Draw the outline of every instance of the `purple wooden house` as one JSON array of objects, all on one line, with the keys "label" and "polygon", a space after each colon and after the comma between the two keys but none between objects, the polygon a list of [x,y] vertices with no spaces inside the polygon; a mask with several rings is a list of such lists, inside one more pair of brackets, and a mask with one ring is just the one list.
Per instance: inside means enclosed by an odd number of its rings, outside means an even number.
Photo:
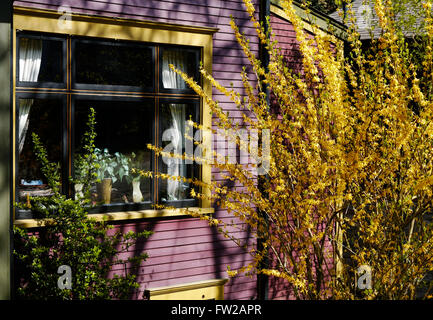
[{"label": "purple wooden house", "polygon": [[[240,72],[248,63],[235,39],[229,24],[231,14],[243,32],[249,36],[253,50],[259,55],[259,43],[242,0],[155,0],[147,1],[125,0],[100,1],[64,0],[3,1],[1,28],[0,49],[10,55],[10,60],[0,64],[5,83],[0,92],[0,108],[5,116],[1,129],[11,139],[0,142],[3,149],[1,179],[4,186],[0,195],[2,248],[0,256],[0,296],[6,299],[10,296],[11,258],[9,237],[12,225],[28,228],[30,232],[43,227],[31,213],[13,208],[12,203],[26,200],[27,196],[43,196],[48,194],[31,148],[29,134],[36,131],[46,143],[52,159],[61,163],[64,192],[72,196],[80,191],[69,186],[67,177],[79,174],[74,168],[74,162],[79,151],[89,108],[95,108],[98,134],[96,144],[101,159],[108,155],[133,160],[135,167],[189,177],[198,177],[208,182],[220,175],[209,166],[163,161],[148,150],[147,144],[164,146],[171,142],[175,148],[183,149],[181,139],[173,135],[167,137],[165,132],[173,127],[183,133],[185,120],[192,119],[206,126],[212,126],[212,116],[207,105],[169,68],[171,63],[203,84],[203,89],[235,117],[242,117],[230,100],[202,80],[198,70],[200,64],[223,85],[242,88]],[[191,185],[179,181],[143,179],[138,183],[119,172],[114,172],[110,196],[105,198],[102,191],[94,189],[95,201],[103,201],[90,213],[97,219],[107,218],[119,231],[150,229],[155,233],[135,250],[148,252],[149,258],[136,274],[141,286],[135,299],[287,299],[291,294],[280,286],[272,287],[255,277],[241,276],[229,279],[226,272],[228,264],[234,269],[246,264],[252,257],[201,219],[183,215],[179,210],[154,210],[152,204],[164,204],[178,208],[192,208],[201,214],[211,214],[222,219],[232,219],[225,211],[190,197]],[[270,15],[278,40],[296,65],[296,44],[293,29],[276,1],[256,0],[259,17]],[[256,241],[246,232],[237,235],[250,246],[256,245]],[[316,17],[324,23],[324,16]],[[107,177],[100,171],[101,179]]]}]

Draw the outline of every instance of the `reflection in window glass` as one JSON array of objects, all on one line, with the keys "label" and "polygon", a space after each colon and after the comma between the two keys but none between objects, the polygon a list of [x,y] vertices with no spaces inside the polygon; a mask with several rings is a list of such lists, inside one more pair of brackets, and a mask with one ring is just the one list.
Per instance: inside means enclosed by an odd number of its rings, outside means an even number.
[{"label": "reflection in window glass", "polygon": [[[151,182],[149,178],[141,178],[137,175],[130,174],[133,168],[148,171],[152,170],[152,160],[151,151],[147,148],[147,144],[152,144],[152,128],[153,116],[149,116],[153,111],[153,102],[99,101],[89,101],[77,100],[75,110],[75,155],[80,154],[82,148],[81,139],[86,129],[86,124],[90,107],[94,108],[96,113],[96,131],[97,135],[95,143],[99,166],[98,174],[101,182],[91,188],[93,204],[133,203],[151,201]],[[108,190],[110,184],[112,190]]]},{"label": "reflection in window glass", "polygon": [[[161,144],[165,151],[177,154],[182,156],[186,151],[185,145],[186,123],[187,120],[195,120],[195,117],[193,105],[187,104],[162,104],[160,111],[161,133],[162,140]],[[162,179],[160,190],[160,198],[162,202],[189,199],[191,198],[190,193],[192,187],[189,183],[182,181]],[[185,160],[176,158],[162,157],[162,165],[161,172],[166,173],[172,176],[179,176],[189,178],[194,178],[194,168],[193,164],[187,164]]]},{"label": "reflection in window glass", "polygon": [[42,143],[47,148],[48,157],[51,162],[61,163],[62,147],[62,101],[50,99],[19,99],[19,124],[18,135],[19,141],[18,145],[19,155],[19,164],[18,185],[20,201],[25,201],[28,196],[46,196],[51,194],[51,190],[47,186],[47,181],[40,170],[40,166],[33,151],[32,133],[38,134]]},{"label": "reflection in window glass", "polygon": [[21,37],[19,41],[19,81],[32,82],[54,82],[59,83],[63,82],[63,43],[59,40],[45,40]]},{"label": "reflection in window glass", "polygon": [[107,85],[115,85],[149,87],[153,87],[154,68],[152,48],[141,46],[128,45],[116,42],[106,44],[84,41],[76,41],[75,46],[75,53],[76,83],[86,84]]}]

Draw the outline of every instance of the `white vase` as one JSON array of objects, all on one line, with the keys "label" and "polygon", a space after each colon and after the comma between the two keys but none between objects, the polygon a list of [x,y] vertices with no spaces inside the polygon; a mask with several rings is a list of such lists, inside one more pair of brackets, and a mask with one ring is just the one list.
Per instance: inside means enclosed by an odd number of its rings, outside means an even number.
[{"label": "white vase", "polygon": [[140,181],[132,181],[133,192],[132,194],[133,202],[138,203],[136,202],[141,202],[143,198],[140,188]]},{"label": "white vase", "polygon": [[83,188],[83,184],[81,183],[79,183],[74,185],[75,196],[75,200],[82,199],[84,196],[82,190]]}]

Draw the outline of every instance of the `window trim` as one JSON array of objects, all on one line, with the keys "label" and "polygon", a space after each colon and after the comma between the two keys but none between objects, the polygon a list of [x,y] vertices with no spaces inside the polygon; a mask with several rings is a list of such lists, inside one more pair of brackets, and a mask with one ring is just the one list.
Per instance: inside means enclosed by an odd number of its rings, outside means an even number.
[{"label": "window trim", "polygon": [[[59,19],[62,15],[56,11],[48,10],[31,9],[19,7],[14,7],[13,26],[13,86],[12,123],[16,126],[17,119],[16,110],[16,102],[17,84],[21,85],[17,80],[17,31],[41,32],[55,34],[60,36],[65,35],[125,40],[172,45],[202,47],[202,64],[205,71],[212,75],[212,41],[213,35],[218,29],[214,28],[185,26],[172,24],[103,17],[98,17],[72,13],[69,28],[65,29],[59,26]],[[16,148],[17,126],[12,131],[11,143],[14,151],[12,164],[13,184],[12,200],[16,198],[16,187],[17,157]],[[206,128],[211,128],[212,119],[210,108],[204,99],[200,99],[200,110],[201,124]],[[211,166],[204,163],[201,167],[201,178],[206,184],[211,182]],[[212,97],[212,88],[209,81],[204,80],[203,85],[204,92],[208,97]],[[201,200],[199,206],[200,210],[213,211],[208,200]],[[49,92],[62,91],[61,87],[46,90]],[[12,206],[13,220],[15,220],[15,208]],[[206,195],[210,195],[210,190],[202,190]]]}]

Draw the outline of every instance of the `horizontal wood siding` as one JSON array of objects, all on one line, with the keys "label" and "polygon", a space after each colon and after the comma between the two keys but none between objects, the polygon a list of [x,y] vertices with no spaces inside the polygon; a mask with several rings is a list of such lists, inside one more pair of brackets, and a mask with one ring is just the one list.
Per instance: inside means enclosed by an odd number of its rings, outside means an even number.
[{"label": "horizontal wood siding", "polygon": [[[302,72],[302,56],[299,49],[299,43],[296,39],[296,34],[292,25],[290,22],[274,14],[271,14],[271,25],[274,35],[274,39],[278,42],[278,46],[284,56],[284,60],[288,68],[290,68],[294,73],[298,73]],[[283,279],[272,277],[269,280],[269,299],[274,300],[290,300],[296,298],[292,287]],[[325,240],[325,251],[332,253],[332,246],[330,240]],[[331,266],[333,260],[331,259],[326,259]],[[274,259],[270,258],[272,265],[276,260],[274,255]],[[313,36],[310,32],[306,31],[309,36]],[[277,103],[274,99],[273,103]]]},{"label": "horizontal wood siding", "polygon": [[[178,0],[153,0],[149,1],[125,0],[97,1],[71,0],[35,0],[31,1],[14,1],[14,6],[42,9],[58,10],[59,6],[69,6],[72,12],[91,15],[170,23],[176,24],[219,28],[213,39],[213,76],[223,85],[228,86],[232,85],[243,92],[240,74],[243,65],[248,66],[248,61],[237,43],[229,24],[231,15],[235,18],[240,30],[249,36],[252,50],[258,55],[258,42],[255,36],[255,31],[250,22],[242,0]],[[146,220],[116,223],[116,229],[126,231],[147,228],[155,232],[152,236],[135,247],[136,252],[147,251],[150,257],[136,273],[141,284],[137,297],[140,300],[145,289],[163,286],[182,284],[196,281],[227,277],[226,269],[229,264],[233,269],[247,264],[252,259],[249,255],[204,222],[194,218],[170,218],[162,220]],[[225,287],[225,299],[252,299],[256,297],[256,277],[241,276],[230,280]],[[227,97],[214,89],[213,96],[227,110],[237,110]],[[255,245],[247,231],[236,234],[251,245]],[[227,217],[227,211],[216,208],[215,217]],[[113,268],[113,272],[122,272],[125,270]],[[234,117],[242,118],[238,112]],[[218,174],[216,179],[222,179]]]},{"label": "horizontal wood siding", "polygon": [[[278,46],[285,58],[285,61],[289,68],[296,69],[300,62],[296,57],[295,53],[299,52],[298,44],[296,40],[296,35],[292,25],[287,21],[271,13],[271,27],[275,37],[278,42]],[[291,286],[284,279],[273,277],[269,277],[269,294],[268,298],[271,300],[281,300],[292,299],[294,298]],[[272,266],[275,259],[271,255],[270,261]],[[295,54],[295,60],[290,58]]]},{"label": "horizontal wood siding", "polygon": [[[145,252],[149,253],[149,258],[136,272],[137,278],[141,285],[135,298],[142,299],[144,290],[164,286],[168,286],[210,279],[227,278],[227,265],[233,269],[241,267],[250,261],[249,255],[232,241],[225,238],[214,228],[209,227],[205,221],[189,217],[146,220],[139,222],[121,222],[115,224],[115,230],[126,232],[131,230],[138,231],[145,229],[155,232],[150,238],[139,242],[123,256],[132,256],[137,253]],[[255,279],[240,277],[230,280],[225,289],[227,299],[250,299],[255,297]],[[254,240],[246,233],[232,230],[234,235],[250,245],[255,245]],[[122,274],[124,271],[122,266],[114,266],[113,272]]]}]

